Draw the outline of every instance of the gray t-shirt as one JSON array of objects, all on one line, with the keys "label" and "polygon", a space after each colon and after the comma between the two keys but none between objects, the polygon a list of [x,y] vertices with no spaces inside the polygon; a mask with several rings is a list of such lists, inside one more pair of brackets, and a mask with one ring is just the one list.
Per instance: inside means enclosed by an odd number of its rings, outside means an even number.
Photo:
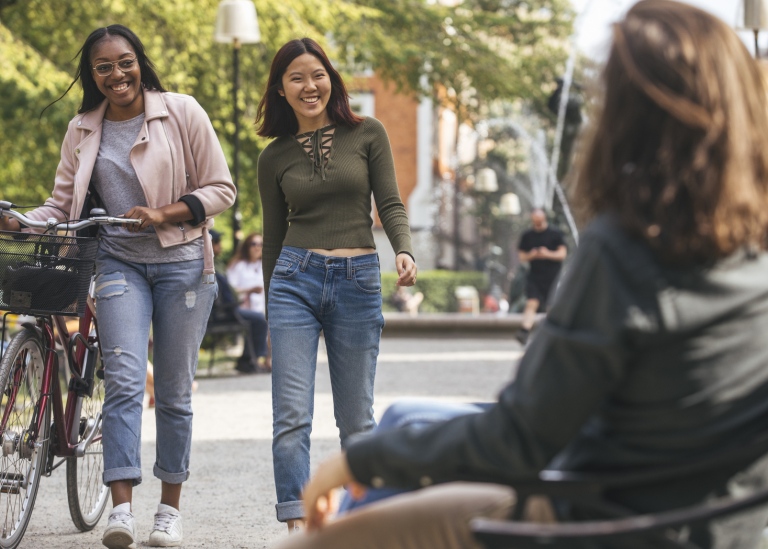
[{"label": "gray t-shirt", "polygon": [[[130,160],[131,149],[144,123],[144,113],[127,121],[111,121],[104,119],[102,125],[102,137],[98,154],[93,171],[93,184],[108,214],[112,216],[123,215],[135,206],[147,206],[145,194]],[[203,258],[202,239],[197,239],[185,244],[164,249],[158,240],[154,227],[149,227],[141,232],[133,233],[122,227],[105,225],[100,227],[99,232],[101,249],[109,254],[131,262],[142,263],[166,263]]]}]

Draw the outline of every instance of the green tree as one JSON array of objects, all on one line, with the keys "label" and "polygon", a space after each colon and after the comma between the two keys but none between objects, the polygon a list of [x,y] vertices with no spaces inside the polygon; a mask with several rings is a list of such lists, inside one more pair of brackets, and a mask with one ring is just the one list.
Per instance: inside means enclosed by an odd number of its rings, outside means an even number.
[{"label": "green tree", "polygon": [[462,119],[471,119],[481,112],[481,104],[500,99],[524,98],[543,110],[548,96],[555,87],[555,79],[563,70],[574,16],[569,0],[466,0],[459,2],[441,2],[418,0],[358,0],[350,3],[367,8],[363,17],[348,20],[334,31],[334,37],[358,63],[370,66],[405,91],[434,95],[436,90],[444,89],[443,101],[455,108]]}]

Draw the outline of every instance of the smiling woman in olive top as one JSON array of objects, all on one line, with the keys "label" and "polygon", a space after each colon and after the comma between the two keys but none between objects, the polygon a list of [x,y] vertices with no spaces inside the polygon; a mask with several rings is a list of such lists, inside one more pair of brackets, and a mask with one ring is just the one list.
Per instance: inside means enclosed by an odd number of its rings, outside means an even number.
[{"label": "smiling woman in olive top", "polygon": [[345,85],[319,45],[308,37],[289,41],[277,52],[271,67],[267,90],[257,112],[258,135],[277,138],[260,154],[258,176],[264,216],[264,275],[273,357],[273,451],[278,521],[287,522],[290,529],[302,527],[304,512],[299,495],[309,475],[309,454],[315,374],[319,335],[323,333],[328,354],[336,418],[343,447],[350,435],[374,428],[373,389],[380,336],[383,325],[380,267],[372,230],[371,195],[396,257],[399,285],[412,286],[417,278],[407,215],[398,190],[390,144],[382,123],[372,118],[363,118],[352,113]]}]

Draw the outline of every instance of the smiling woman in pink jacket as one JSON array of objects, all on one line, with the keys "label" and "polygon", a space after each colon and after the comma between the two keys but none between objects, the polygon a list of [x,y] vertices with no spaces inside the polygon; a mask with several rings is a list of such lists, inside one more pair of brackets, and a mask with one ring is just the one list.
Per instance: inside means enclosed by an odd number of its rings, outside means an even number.
[{"label": "smiling woman in pink jacket", "polygon": [[[96,295],[100,337],[105,367],[105,398],[103,414],[104,483],[110,486],[114,508],[103,537],[103,544],[112,549],[135,547],[136,539],[131,503],[133,487],[141,482],[141,420],[150,327],[153,331],[157,440],[154,475],[162,481],[161,499],[149,539],[149,546],[178,546],[183,541],[179,508],[181,485],[188,477],[191,440],[191,389],[200,345],[216,291],[209,229],[213,217],[232,205],[236,193],[222,150],[206,113],[193,97],[165,91],[138,37],[125,26],[114,25],[96,30],[85,40],[74,82],[81,81],[84,97],[78,114],[70,123],[63,145],[52,196],[39,208],[27,214],[34,219],[74,219],[88,214],[86,204],[97,203],[111,215],[142,220],[130,229],[106,226],[99,229],[99,250],[96,273]],[[0,229],[20,230],[17,221],[0,221]]]}]

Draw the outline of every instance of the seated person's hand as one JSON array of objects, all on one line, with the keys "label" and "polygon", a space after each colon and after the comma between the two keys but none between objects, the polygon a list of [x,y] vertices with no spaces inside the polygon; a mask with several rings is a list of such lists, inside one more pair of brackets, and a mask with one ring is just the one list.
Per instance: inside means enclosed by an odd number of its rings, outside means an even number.
[{"label": "seated person's hand", "polygon": [[337,502],[333,495],[336,489],[346,485],[353,498],[358,499],[364,495],[366,488],[355,481],[350,470],[344,453],[340,453],[320,464],[316,472],[306,485],[303,494],[306,524],[309,531],[320,529],[335,512],[337,508]]}]

